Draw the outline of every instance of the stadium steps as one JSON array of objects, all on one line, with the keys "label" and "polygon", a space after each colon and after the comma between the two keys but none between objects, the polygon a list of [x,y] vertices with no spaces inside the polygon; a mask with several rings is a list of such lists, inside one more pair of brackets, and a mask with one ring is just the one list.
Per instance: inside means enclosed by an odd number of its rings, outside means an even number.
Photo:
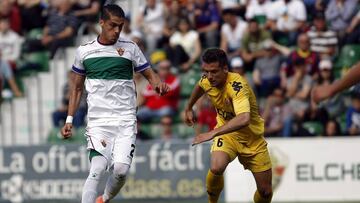
[{"label": "stadium steps", "polygon": [[3,102],[0,107],[1,124],[0,139],[1,145],[6,146],[7,146],[11,145],[13,141],[13,137],[12,136],[8,136],[14,134],[12,131],[12,122],[14,120],[12,112],[13,107],[13,103],[12,102],[8,100]]}]

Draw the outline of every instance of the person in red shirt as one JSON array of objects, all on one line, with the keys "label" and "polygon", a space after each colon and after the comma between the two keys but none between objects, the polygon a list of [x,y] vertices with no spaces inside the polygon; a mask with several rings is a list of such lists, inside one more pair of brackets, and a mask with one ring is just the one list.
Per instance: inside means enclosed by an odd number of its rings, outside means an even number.
[{"label": "person in red shirt", "polygon": [[170,71],[171,67],[171,62],[167,60],[164,60],[159,62],[157,69],[160,79],[170,86],[170,91],[166,95],[159,97],[149,84],[142,93],[144,99],[143,104],[139,109],[137,113],[138,120],[141,122],[147,122],[152,120],[150,119],[157,119],[161,118],[165,116],[173,116],[176,112],[178,104],[180,93],[180,80],[177,76],[173,75]]}]

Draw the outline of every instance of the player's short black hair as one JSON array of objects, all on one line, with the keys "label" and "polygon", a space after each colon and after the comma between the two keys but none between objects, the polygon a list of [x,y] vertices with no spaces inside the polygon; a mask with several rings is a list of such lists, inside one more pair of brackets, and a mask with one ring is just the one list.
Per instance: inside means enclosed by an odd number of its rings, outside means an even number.
[{"label": "player's short black hair", "polygon": [[218,62],[220,67],[222,67],[222,68],[228,65],[228,61],[227,56],[224,50],[223,50],[219,48],[210,48],[206,49],[202,56],[202,62],[208,63],[214,63]]},{"label": "player's short black hair", "polygon": [[100,19],[105,20],[106,20],[110,19],[110,15],[116,16],[121,18],[125,18],[125,14],[122,8],[119,6],[115,4],[108,4],[104,6],[101,13]]}]

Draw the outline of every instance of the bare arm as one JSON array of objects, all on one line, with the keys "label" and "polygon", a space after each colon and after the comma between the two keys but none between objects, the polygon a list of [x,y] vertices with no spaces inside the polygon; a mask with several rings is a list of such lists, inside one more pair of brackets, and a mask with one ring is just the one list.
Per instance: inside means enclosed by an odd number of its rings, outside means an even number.
[{"label": "bare arm", "polygon": [[[83,75],[77,74],[73,72],[70,79],[73,80],[73,85],[70,86],[70,95],[68,109],[68,117],[73,117],[79,105],[81,97],[83,92],[84,86],[84,82],[86,77]],[[67,121],[66,121],[64,126],[61,130],[62,135],[65,139],[71,137],[72,135],[72,123]]]},{"label": "bare arm", "polygon": [[200,143],[211,140],[212,139],[217,136],[223,135],[224,134],[233,132],[242,128],[248,125],[249,125],[250,119],[250,114],[249,112],[245,112],[239,114],[224,125],[209,132],[205,133],[195,136],[194,141],[193,139],[192,145],[200,144]]},{"label": "bare arm", "polygon": [[197,84],[196,84],[188,101],[185,108],[185,121],[187,125],[192,126],[194,125],[194,117],[192,109],[194,105],[201,96],[205,93],[203,89]]},{"label": "bare arm", "polygon": [[73,85],[71,86],[69,102],[68,113],[69,116],[74,116],[78,107],[79,106],[81,97],[83,92],[84,86],[85,76],[78,74],[74,73],[70,73],[72,74],[71,78],[73,81]]},{"label": "bare arm", "polygon": [[250,124],[250,113],[248,112],[245,113],[242,113],[238,115],[232,119],[224,125],[211,131],[209,131],[213,133],[214,137],[225,134],[233,132],[238,130]]},{"label": "bare arm", "polygon": [[331,85],[319,87],[314,89],[312,92],[312,96],[313,100],[317,103],[322,101],[333,96],[338,93],[360,82],[360,62],[353,67],[349,70],[345,76],[331,84]]},{"label": "bare arm", "polygon": [[155,91],[156,92],[160,95],[164,95],[165,94],[170,90],[169,86],[161,81],[158,75],[154,72],[152,68],[148,68],[141,72],[143,76],[147,79],[150,84]]}]

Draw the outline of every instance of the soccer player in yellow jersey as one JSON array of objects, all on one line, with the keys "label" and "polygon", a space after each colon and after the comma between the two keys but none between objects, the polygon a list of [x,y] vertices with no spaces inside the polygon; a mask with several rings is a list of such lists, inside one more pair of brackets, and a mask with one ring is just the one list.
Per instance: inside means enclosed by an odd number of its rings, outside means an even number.
[{"label": "soccer player in yellow jersey", "polygon": [[217,126],[211,131],[197,135],[193,141],[193,145],[199,144],[206,141],[213,140],[211,151],[211,165],[207,175],[206,181],[209,203],[216,203],[224,186],[223,174],[228,164],[237,157],[240,162],[244,167],[252,172],[256,182],[257,190],[254,195],[254,203],[267,203],[271,202],[272,194],[272,187],[271,183],[272,177],[271,162],[268,151],[266,142],[263,137],[264,131],[264,121],[259,114],[255,95],[245,79],[240,74],[229,72],[228,70],[226,53],[222,50],[217,48],[210,48],[205,51],[202,57],[202,69],[204,74],[194,89],[185,109],[186,124],[190,125],[194,125],[194,117],[192,107],[201,96],[206,93],[217,111]]}]

